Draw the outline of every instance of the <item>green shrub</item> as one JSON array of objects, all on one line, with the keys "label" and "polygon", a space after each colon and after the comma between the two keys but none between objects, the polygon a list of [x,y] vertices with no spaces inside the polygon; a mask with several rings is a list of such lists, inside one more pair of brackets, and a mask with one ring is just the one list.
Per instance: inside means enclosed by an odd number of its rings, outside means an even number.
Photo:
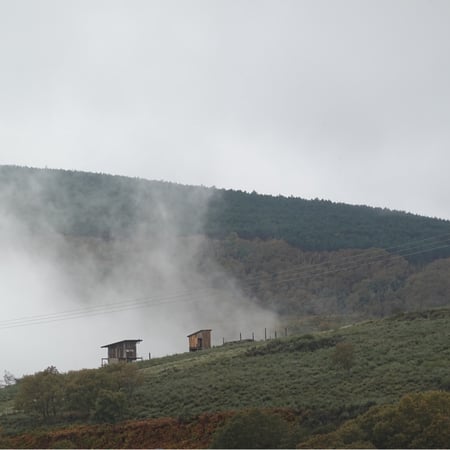
[{"label": "green shrub", "polygon": [[227,422],[224,427],[217,431],[211,444],[211,448],[283,448],[289,434],[288,425],[279,415],[265,413],[256,409],[250,411],[239,413]]},{"label": "green shrub", "polygon": [[354,352],[353,345],[349,342],[340,342],[336,344],[335,350],[332,356],[332,360],[334,365],[342,368],[348,371],[353,367],[354,363]]},{"label": "green shrub", "polygon": [[113,423],[122,418],[126,411],[126,397],[124,393],[119,391],[118,392],[114,392],[106,390],[101,390],[98,395],[95,405],[95,409],[93,415],[93,420],[100,422],[106,422]]},{"label": "green shrub", "polygon": [[450,441],[450,393],[439,391],[431,391],[422,393],[404,395],[398,403],[376,406],[356,418],[345,423],[334,432],[316,435],[298,445],[298,448],[397,448],[448,448]]}]

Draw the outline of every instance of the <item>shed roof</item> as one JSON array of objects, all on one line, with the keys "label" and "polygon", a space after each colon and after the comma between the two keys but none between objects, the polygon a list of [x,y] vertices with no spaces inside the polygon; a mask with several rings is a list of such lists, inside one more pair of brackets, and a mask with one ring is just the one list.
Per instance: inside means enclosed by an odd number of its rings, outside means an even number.
[{"label": "shed roof", "polygon": [[213,331],[210,329],[202,329],[197,331],[193,333],[192,333],[187,336],[188,337],[192,336],[205,331]]},{"label": "shed roof", "polygon": [[109,344],[100,347],[102,348],[106,348],[118,345],[119,344],[125,343],[129,342],[136,343],[142,342],[142,339],[136,339],[132,340],[124,340]]}]

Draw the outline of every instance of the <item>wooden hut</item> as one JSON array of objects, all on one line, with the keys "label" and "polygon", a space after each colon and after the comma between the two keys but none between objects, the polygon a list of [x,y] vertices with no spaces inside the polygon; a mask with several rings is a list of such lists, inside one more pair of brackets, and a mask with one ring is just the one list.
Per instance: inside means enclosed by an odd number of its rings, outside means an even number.
[{"label": "wooden hut", "polygon": [[142,342],[141,338],[136,340],[125,340],[102,346],[101,348],[108,348],[108,358],[102,358],[102,365],[107,364],[119,362],[132,362],[138,360],[142,360],[142,357],[137,357],[137,353],[136,344]]},{"label": "wooden hut", "polygon": [[187,336],[189,340],[189,351],[195,351],[200,350],[207,349],[211,348],[211,329],[203,329],[191,334]]}]

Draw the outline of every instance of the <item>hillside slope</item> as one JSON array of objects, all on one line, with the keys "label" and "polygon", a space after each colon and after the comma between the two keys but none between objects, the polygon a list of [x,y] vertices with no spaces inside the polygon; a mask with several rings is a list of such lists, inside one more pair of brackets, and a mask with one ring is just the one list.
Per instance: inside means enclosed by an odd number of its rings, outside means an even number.
[{"label": "hillside slope", "polygon": [[[344,421],[362,413],[372,406],[394,403],[407,393],[450,388],[448,373],[450,357],[448,343],[450,336],[450,309],[404,314],[390,318],[362,323],[314,335],[298,335],[266,341],[230,344],[199,353],[188,353],[136,363],[145,383],[136,391],[127,416],[129,420],[168,417],[177,418],[180,428],[196,427],[197,441],[186,431],[191,446],[205,446],[205,439],[211,439],[213,429],[221,424],[229,412],[250,408],[280,408],[289,411],[303,431],[301,439],[332,430]],[[84,442],[80,433],[95,439],[87,445],[107,447],[117,445],[119,435],[125,440],[129,432],[129,445],[148,446],[148,442],[136,440],[157,423],[140,426],[118,426],[89,431],[80,427],[57,433],[52,431],[50,435],[68,439],[74,434],[73,442]],[[0,409],[7,413],[0,416],[4,437],[19,432],[24,438],[17,440],[23,447],[40,441],[26,439],[24,433],[46,424],[35,417],[34,421],[5,407],[13,400],[3,391],[0,397]],[[332,363],[338,341],[350,344],[353,350],[353,362],[349,370]],[[53,427],[63,428],[68,418],[63,415]],[[162,420],[158,429],[168,426],[175,426],[173,421]],[[33,438],[46,439],[42,430]],[[223,412],[221,416],[213,415]]]},{"label": "hillside slope", "polygon": [[[350,315],[365,317],[385,316],[397,312],[449,305],[450,253],[450,222],[380,209],[337,204],[325,201],[266,196],[115,176],[78,172],[0,166],[0,208],[3,212],[0,227],[10,220],[12,229],[26,226],[36,242],[50,251],[53,241],[60,241],[51,258],[75,280],[82,279],[83,283],[74,283],[80,296],[89,297],[88,288],[117,278],[118,273],[128,274],[120,283],[123,297],[141,296],[155,289],[155,283],[171,279],[153,257],[155,242],[162,245],[157,258],[165,258],[188,280],[206,278],[208,286],[222,285],[226,292],[230,287],[223,281],[228,277],[255,303],[283,316]],[[184,290],[195,290],[199,285],[185,281]],[[179,264],[181,252],[186,256],[184,264]],[[96,271],[84,270],[92,264]],[[55,239],[55,232],[65,240]]]},{"label": "hillside slope", "polygon": [[402,311],[409,311],[450,305],[450,258],[440,259],[425,265],[414,264],[405,257],[379,249],[344,249],[330,252],[304,251],[279,240],[245,240],[233,235],[221,241],[213,241],[209,247],[214,259],[234,278],[248,295],[263,306],[275,310],[283,316],[332,315],[361,315],[366,317],[383,316]]},{"label": "hillside slope", "polygon": [[[273,340],[224,346],[199,354],[185,354],[141,363],[146,382],[139,392],[140,402],[135,405],[134,413],[139,417],[186,414],[198,414],[203,412],[254,407],[288,407],[300,409],[348,410],[372,403],[379,404],[398,400],[404,393],[443,388],[448,381],[450,354],[448,344],[450,337],[450,309],[400,315],[397,317],[363,323],[313,335],[300,335]],[[333,365],[331,357],[339,340],[351,343],[354,349],[354,364],[350,374]]]}]

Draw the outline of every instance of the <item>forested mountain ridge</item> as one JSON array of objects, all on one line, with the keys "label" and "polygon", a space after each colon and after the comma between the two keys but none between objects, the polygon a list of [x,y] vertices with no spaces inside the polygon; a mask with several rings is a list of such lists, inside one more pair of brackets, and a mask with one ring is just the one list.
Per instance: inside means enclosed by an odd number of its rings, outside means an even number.
[{"label": "forested mountain ridge", "polygon": [[[384,316],[394,313],[449,305],[450,277],[450,222],[398,212],[362,206],[353,206],[326,201],[279,197],[154,181],[92,173],[0,166],[0,207],[3,211],[3,219],[9,215],[28,227],[39,242],[51,242],[53,232],[66,236],[57,248],[57,253],[63,254],[68,273],[77,273],[77,262],[88,255],[103,276],[120,267],[129,273],[130,283],[151,291],[145,267],[139,279],[135,271],[122,266],[141,267],[146,257],[132,256],[126,260],[115,242],[132,240],[138,248],[146,248],[147,239],[171,242],[175,235],[181,244],[166,255],[172,260],[187,248],[196,249],[187,267],[199,274],[208,274],[216,264],[256,303],[283,316],[358,315],[363,317]],[[83,272],[84,286],[91,275]],[[193,244],[200,236],[202,245]],[[47,241],[38,236],[47,233]],[[53,246],[43,244],[48,250]]]},{"label": "forested mountain ridge", "polygon": [[109,238],[133,233],[138,225],[141,232],[151,232],[168,220],[176,225],[176,232],[181,235],[204,234],[211,238],[223,239],[233,232],[243,239],[279,239],[303,250],[316,251],[327,251],[352,248],[383,248],[394,252],[413,241],[425,241],[418,244],[407,258],[424,262],[443,257],[450,257],[448,238],[450,234],[450,221],[385,209],[336,203],[326,200],[309,200],[194,186],[186,186],[168,182],[147,180],[101,174],[60,170],[38,169],[10,166],[0,166],[0,203],[6,204],[22,220],[36,227],[40,219],[56,231],[68,235]]}]

